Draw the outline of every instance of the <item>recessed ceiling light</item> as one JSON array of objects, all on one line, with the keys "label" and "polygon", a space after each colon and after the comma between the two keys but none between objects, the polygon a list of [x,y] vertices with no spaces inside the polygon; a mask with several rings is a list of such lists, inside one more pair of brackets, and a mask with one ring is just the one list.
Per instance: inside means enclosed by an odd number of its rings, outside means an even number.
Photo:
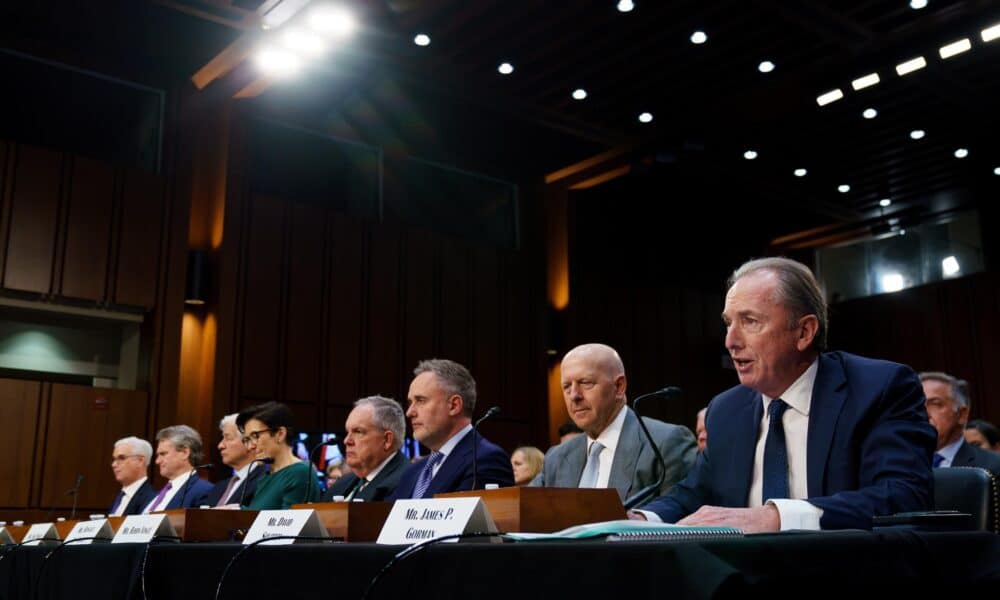
[{"label": "recessed ceiling light", "polygon": [[632,11],[635,7],[633,0],[620,0],[617,4],[617,10],[624,13]]},{"label": "recessed ceiling light", "polygon": [[878,84],[880,82],[880,78],[877,72],[863,76],[852,81],[852,88],[856,91]]},{"label": "recessed ceiling light", "polygon": [[753,160],[757,158],[758,157],[758,153],[754,150],[750,149],[752,150],[749,150],[745,151],[743,155],[746,160]]},{"label": "recessed ceiling light", "polygon": [[508,75],[514,72],[514,66],[507,62],[502,62],[498,67],[498,72],[504,75]]},{"label": "recessed ceiling light", "polygon": [[981,31],[981,37],[984,42],[989,42],[994,40],[1000,37],[1000,23],[999,23],[985,29]]},{"label": "recessed ceiling light", "polygon": [[967,38],[963,38],[963,39],[953,42],[944,46],[939,49],[939,54],[942,59],[946,59],[965,52],[971,49],[971,41]]},{"label": "recessed ceiling light", "polygon": [[948,277],[956,275],[960,270],[960,266],[955,255],[946,256],[942,261],[942,271],[944,276]]},{"label": "recessed ceiling light", "polygon": [[309,16],[308,23],[315,30],[319,32],[333,34],[339,36],[345,36],[353,32],[356,26],[356,22],[352,14],[346,10],[342,8],[331,6],[319,6],[312,10]]},{"label": "recessed ceiling light", "polygon": [[916,129],[911,131],[909,135],[910,135],[911,139],[915,140],[919,140],[925,137],[925,131],[920,129]]},{"label": "recessed ceiling light", "polygon": [[653,119],[653,115],[648,112],[643,112],[638,116],[638,120],[643,123],[650,123]]},{"label": "recessed ceiling light", "polygon": [[807,174],[807,170],[804,168],[798,168],[794,170],[794,175],[797,177],[803,177]]},{"label": "recessed ceiling light", "polygon": [[863,111],[862,116],[866,119],[874,119],[878,114],[876,109],[872,108],[868,108]]},{"label": "recessed ceiling light", "polygon": [[851,189],[849,185],[845,184],[840,184],[837,189],[841,193],[848,193]]},{"label": "recessed ceiling light", "polygon": [[964,148],[959,148],[954,151],[954,156],[957,158],[962,159],[967,157],[969,153],[968,149]]},{"label": "recessed ceiling light", "polygon": [[827,92],[818,96],[816,100],[819,106],[823,106],[831,103],[838,100],[842,99],[844,96],[842,91],[838,88]]},{"label": "recessed ceiling light", "polygon": [[925,8],[928,4],[927,0],[911,0],[909,5],[912,9],[917,10]]},{"label": "recessed ceiling light", "polygon": [[882,207],[886,207],[890,206],[892,202],[890,198],[884,198],[879,201],[879,205]]},{"label": "recessed ceiling light", "polygon": [[578,88],[572,92],[572,97],[576,100],[582,100],[586,98],[588,94],[583,88]]},{"label": "recessed ceiling light", "polygon": [[995,175],[1000,176],[1000,167],[995,167],[993,171]]},{"label": "recessed ceiling light", "polygon": [[690,37],[690,41],[695,44],[704,44],[707,40],[707,36],[705,32],[698,30],[693,33]]},{"label": "recessed ceiling light", "polygon": [[758,66],[758,70],[762,73],[768,73],[772,72],[775,68],[774,62],[767,60],[761,62]]},{"label": "recessed ceiling light", "polygon": [[281,48],[269,47],[260,50],[255,57],[257,64],[262,71],[269,75],[277,77],[284,77],[293,75],[301,69],[302,65],[301,59],[293,52]]},{"label": "recessed ceiling light", "polygon": [[917,57],[899,64],[895,68],[898,75],[903,76],[923,68],[927,65],[926,60],[921,56]]},{"label": "recessed ceiling light", "polygon": [[416,45],[421,46],[428,46],[431,42],[430,37],[426,34],[420,33],[415,36],[413,41]]}]

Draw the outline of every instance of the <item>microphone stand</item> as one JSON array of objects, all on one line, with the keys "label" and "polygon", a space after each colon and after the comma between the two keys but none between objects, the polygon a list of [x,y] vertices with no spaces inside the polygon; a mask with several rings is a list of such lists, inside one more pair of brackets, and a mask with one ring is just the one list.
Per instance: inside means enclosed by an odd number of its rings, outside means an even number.
[{"label": "microphone stand", "polygon": [[643,488],[624,501],[624,509],[629,510],[646,501],[657,492],[665,479],[666,469],[665,463],[655,442],[637,409],[639,401],[652,397],[672,397],[680,394],[680,387],[670,386],[651,393],[639,396],[633,400],[632,410],[636,415],[640,426],[653,452],[660,471],[658,479],[654,483]]},{"label": "microphone stand", "polygon": [[330,437],[326,440],[321,442],[313,447],[308,454],[306,462],[309,469],[309,483],[307,486],[303,500],[303,504],[307,502],[311,491],[314,485],[318,485],[316,479],[315,470],[312,463],[312,457],[317,449],[321,447],[335,445],[337,441],[337,436],[334,434],[330,434]]},{"label": "microphone stand", "polygon": [[78,474],[75,485],[72,489],[67,492],[73,496],[73,500],[71,513],[70,520],[74,520],[78,502],[78,495],[80,487],[84,478],[83,474]]},{"label": "microphone stand", "polygon": [[[252,470],[252,466],[247,472],[247,476],[242,485],[239,504],[241,508],[244,506],[247,489],[249,485],[250,474]],[[274,463],[274,459],[269,457],[258,459],[251,460],[251,465],[254,463],[259,462],[263,465],[270,465]]]},{"label": "microphone stand", "polygon": [[475,491],[477,482],[477,454],[478,442],[475,437],[479,426],[481,423],[499,413],[501,410],[499,406],[493,406],[473,425],[473,429],[471,433],[472,437],[472,467],[473,477],[471,489]]}]

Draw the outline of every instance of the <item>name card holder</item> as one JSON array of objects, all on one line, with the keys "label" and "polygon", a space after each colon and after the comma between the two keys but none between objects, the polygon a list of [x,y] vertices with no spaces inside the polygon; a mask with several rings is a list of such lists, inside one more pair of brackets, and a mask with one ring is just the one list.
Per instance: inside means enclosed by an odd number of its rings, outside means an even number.
[{"label": "name card holder", "polygon": [[22,540],[22,545],[39,545],[58,544],[59,538],[54,523],[41,523],[35,524],[30,527]]},{"label": "name card holder", "polygon": [[95,542],[110,542],[115,535],[107,519],[100,519],[89,521],[81,521],[76,524],[63,541],[67,544],[72,543],[87,544],[91,544]]},{"label": "name card holder", "polygon": [[165,513],[155,513],[146,515],[131,515],[125,518],[114,537],[111,543],[150,543],[154,537],[176,537],[176,532]]},{"label": "name card holder", "polygon": [[395,502],[376,543],[383,544],[409,545],[444,536],[478,532],[498,532],[496,525],[482,500],[477,497],[462,498],[399,500]]},{"label": "name card holder", "polygon": [[284,545],[311,542],[316,540],[299,540],[287,538],[265,541],[261,541],[271,537],[290,536],[297,536],[315,538],[329,538],[327,531],[318,517],[315,510],[309,509],[292,509],[288,510],[261,510],[243,540],[243,544],[247,545],[259,542],[263,545]]},{"label": "name card holder", "polygon": [[7,526],[2,526],[0,529],[0,544],[5,545],[14,544],[16,543],[11,535],[7,530]]}]

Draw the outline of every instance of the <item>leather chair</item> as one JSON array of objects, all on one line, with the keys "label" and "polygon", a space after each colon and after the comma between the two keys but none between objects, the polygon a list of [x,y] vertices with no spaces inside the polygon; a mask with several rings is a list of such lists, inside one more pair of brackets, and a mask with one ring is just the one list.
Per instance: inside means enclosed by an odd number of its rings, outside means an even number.
[{"label": "leather chair", "polygon": [[952,510],[972,515],[972,529],[1000,533],[1000,516],[997,509],[999,492],[997,478],[986,469],[975,467],[948,467],[934,469],[934,510]]}]

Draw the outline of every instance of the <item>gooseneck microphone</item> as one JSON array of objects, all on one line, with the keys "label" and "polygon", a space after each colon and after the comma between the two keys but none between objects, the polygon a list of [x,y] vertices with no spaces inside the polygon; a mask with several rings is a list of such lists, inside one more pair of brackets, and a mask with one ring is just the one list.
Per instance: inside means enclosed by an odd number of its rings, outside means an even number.
[{"label": "gooseneck microphone", "polygon": [[[247,472],[247,476],[242,484],[239,505],[240,503],[241,510],[244,505],[251,472],[252,470],[252,466]],[[266,458],[255,459],[251,461],[251,465],[258,462],[264,465],[270,465],[275,462],[273,458],[265,457]]]},{"label": "gooseneck microphone", "polygon": [[477,454],[478,442],[475,438],[479,425],[483,422],[501,412],[500,406],[493,406],[487,410],[485,414],[476,421],[471,432],[472,438],[472,468],[473,476],[471,489],[475,491],[477,484]]},{"label": "gooseneck microphone", "polygon": [[317,449],[321,447],[334,445],[338,442],[336,434],[330,434],[329,438],[321,442],[313,447],[308,454],[306,462],[309,469],[309,482],[307,485],[302,502],[305,503],[309,501],[310,493],[314,486],[318,486],[316,474],[312,462],[312,457]]},{"label": "gooseneck microphone", "polygon": [[79,491],[84,477],[82,474],[78,474],[76,480],[74,487],[67,491],[66,494],[73,496],[73,500],[70,520],[74,520],[78,502]]},{"label": "gooseneck microphone", "polygon": [[636,414],[640,426],[654,454],[656,461],[659,466],[659,477],[654,483],[643,488],[624,501],[624,509],[629,510],[649,499],[657,492],[665,479],[666,471],[666,466],[659,449],[638,411],[638,405],[641,400],[653,397],[667,398],[678,397],[681,393],[681,388],[674,386],[667,387],[638,397],[633,400],[632,409]]}]

